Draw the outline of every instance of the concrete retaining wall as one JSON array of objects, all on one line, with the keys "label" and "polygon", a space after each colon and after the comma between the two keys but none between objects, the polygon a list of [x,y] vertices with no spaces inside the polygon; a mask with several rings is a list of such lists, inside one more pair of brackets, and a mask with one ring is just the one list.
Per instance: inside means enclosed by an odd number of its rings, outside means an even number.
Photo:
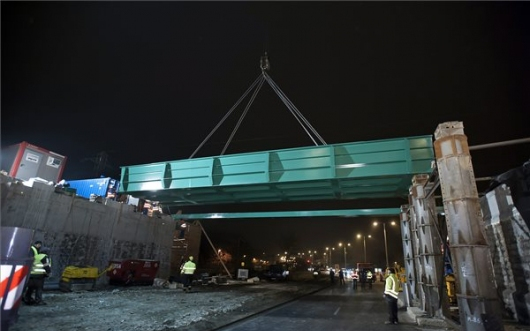
[{"label": "concrete retaining wall", "polygon": [[[71,265],[96,267],[102,272],[108,265],[108,261],[115,259],[152,259],[161,261],[157,277],[168,278],[170,274],[171,262],[171,251],[176,223],[168,214],[157,217],[151,217],[134,212],[134,207],[113,201],[97,203],[81,198],[56,192],[54,187],[35,182],[32,187],[27,187],[9,177],[1,175],[1,225],[33,229],[35,233],[34,240],[41,240],[44,246],[49,248],[52,261],[52,275],[47,282],[59,282],[61,274],[65,267]],[[102,275],[97,282],[107,282],[107,277]]]}]

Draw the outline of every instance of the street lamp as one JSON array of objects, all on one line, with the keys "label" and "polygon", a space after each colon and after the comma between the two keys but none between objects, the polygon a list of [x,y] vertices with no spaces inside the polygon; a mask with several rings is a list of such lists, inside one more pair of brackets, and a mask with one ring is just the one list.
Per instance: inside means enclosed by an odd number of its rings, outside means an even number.
[{"label": "street lamp", "polygon": [[[386,231],[386,223],[384,222],[382,222],[383,226],[384,237],[385,247],[386,266],[387,268],[389,267],[388,256],[387,238]],[[397,223],[393,221],[391,223],[392,227],[393,226]],[[376,226],[378,225],[378,222],[374,222],[373,225]]]},{"label": "street lamp", "polygon": [[331,265],[330,264],[331,255],[331,251],[328,250],[330,249],[328,248],[330,247],[326,247],[325,249],[327,253],[328,251],[329,251],[329,257],[328,255],[327,262],[327,266]]},{"label": "street lamp", "polygon": [[326,251],[329,251],[329,265],[331,268],[332,264],[332,252],[335,248],[334,247],[328,248],[330,247],[326,247]]},{"label": "street lamp", "polygon": [[[344,244],[344,249],[343,247],[344,251],[344,268],[346,268],[347,262],[347,257],[346,259],[347,253],[346,244]],[[339,243],[339,247],[342,247],[343,245],[342,243]],[[351,246],[350,242],[349,244],[348,242],[347,246]]]},{"label": "street lamp", "polygon": [[[364,248],[364,262],[367,262],[366,253],[366,235],[363,235],[359,234],[358,233],[357,238],[361,238],[361,237],[363,238]],[[371,238],[371,235],[368,235],[368,238]]]}]

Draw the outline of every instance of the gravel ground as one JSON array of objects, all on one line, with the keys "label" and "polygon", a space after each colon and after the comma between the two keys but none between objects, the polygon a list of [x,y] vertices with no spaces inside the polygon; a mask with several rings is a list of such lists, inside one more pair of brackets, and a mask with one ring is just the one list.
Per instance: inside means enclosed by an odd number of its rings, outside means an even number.
[{"label": "gravel ground", "polygon": [[[197,331],[213,330],[227,324],[320,289],[329,284],[325,282],[312,282],[308,281],[294,282],[271,282],[263,281],[252,283],[230,281],[225,285],[196,285],[191,293],[185,293],[180,289],[173,289],[151,286],[113,287],[108,286],[94,291],[79,291],[66,293],[58,291],[45,291],[43,296],[48,305],[32,306],[22,305],[18,312],[18,321],[10,327],[8,331],[25,331],[33,329],[43,331],[168,331],[176,330]],[[530,326],[518,324],[507,320],[504,326],[504,331],[530,331]],[[418,330],[437,330],[430,327],[417,327]],[[457,326],[451,329],[459,331],[461,327]]]},{"label": "gravel ground", "polygon": [[182,330],[193,331],[211,330],[241,318],[322,288],[326,283],[304,282],[269,282],[263,281],[252,283],[230,281],[225,285],[196,285],[191,293],[186,293],[179,289],[173,289],[151,286],[109,287],[100,290],[72,292],[45,291],[43,296],[47,305],[33,306],[24,305],[19,308],[17,322],[10,327],[9,331],[24,331],[32,329],[43,331],[156,331]]}]

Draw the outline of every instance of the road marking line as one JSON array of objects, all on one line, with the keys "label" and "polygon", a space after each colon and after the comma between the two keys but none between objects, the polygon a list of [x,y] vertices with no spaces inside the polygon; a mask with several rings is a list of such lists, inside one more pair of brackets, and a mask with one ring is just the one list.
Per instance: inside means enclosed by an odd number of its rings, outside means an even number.
[{"label": "road marking line", "polygon": [[342,307],[338,307],[334,313],[334,315],[337,315],[341,308]]}]

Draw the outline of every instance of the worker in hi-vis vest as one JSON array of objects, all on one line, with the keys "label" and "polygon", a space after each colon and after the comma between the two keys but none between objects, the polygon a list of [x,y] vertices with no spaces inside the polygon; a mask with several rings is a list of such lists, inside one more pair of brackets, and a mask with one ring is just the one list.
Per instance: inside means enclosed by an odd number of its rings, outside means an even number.
[{"label": "worker in hi-vis vest", "polygon": [[366,280],[368,284],[368,286],[371,290],[372,286],[373,280],[373,275],[371,270],[367,270],[366,275]]},{"label": "worker in hi-vis vest", "polygon": [[359,278],[359,276],[358,269],[354,269],[352,274],[353,284],[353,289],[356,289],[358,284]]},{"label": "worker in hi-vis vest", "polygon": [[196,264],[193,261],[193,256],[189,256],[189,260],[185,263],[184,264],[181,269],[181,274],[183,277],[183,288],[184,292],[190,292],[194,273],[196,268]]},{"label": "worker in hi-vis vest", "polygon": [[388,306],[388,319],[384,324],[398,324],[398,297],[400,285],[400,282],[395,272],[395,268],[388,268],[389,274],[386,279],[385,284],[384,296]]},{"label": "worker in hi-vis vest", "polygon": [[[26,290],[23,297],[23,302],[29,305],[43,305],[47,304],[43,301],[42,296],[44,286],[44,282],[45,278],[49,276],[51,272],[51,259],[49,258],[45,249],[41,248],[39,253],[35,254]],[[33,293],[35,293],[35,297],[33,299]]]}]

